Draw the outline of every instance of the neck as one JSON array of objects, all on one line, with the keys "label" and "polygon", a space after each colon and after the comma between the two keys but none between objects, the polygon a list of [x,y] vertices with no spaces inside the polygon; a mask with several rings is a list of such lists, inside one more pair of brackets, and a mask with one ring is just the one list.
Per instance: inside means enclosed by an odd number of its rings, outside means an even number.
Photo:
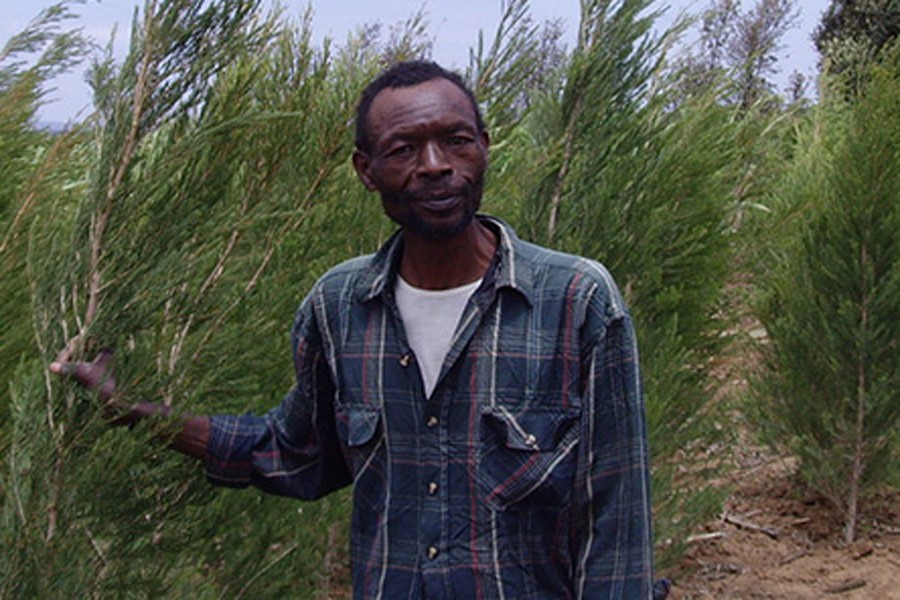
[{"label": "neck", "polygon": [[457,287],[476,281],[484,276],[490,264],[497,247],[497,238],[490,229],[475,218],[467,228],[452,238],[441,240],[428,239],[403,231],[404,244],[400,267],[400,274],[409,284],[422,289],[438,290]]}]

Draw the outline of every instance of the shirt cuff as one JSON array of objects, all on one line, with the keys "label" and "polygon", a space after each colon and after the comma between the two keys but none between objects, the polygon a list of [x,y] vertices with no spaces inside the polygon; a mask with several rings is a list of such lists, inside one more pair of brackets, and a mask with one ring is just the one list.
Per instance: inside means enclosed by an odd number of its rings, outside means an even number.
[{"label": "shirt cuff", "polygon": [[247,414],[239,416],[231,415],[214,415],[210,417],[210,427],[204,466],[207,478],[212,484],[238,488],[250,486],[253,469],[253,462],[254,449],[265,434],[266,429],[264,419]]}]

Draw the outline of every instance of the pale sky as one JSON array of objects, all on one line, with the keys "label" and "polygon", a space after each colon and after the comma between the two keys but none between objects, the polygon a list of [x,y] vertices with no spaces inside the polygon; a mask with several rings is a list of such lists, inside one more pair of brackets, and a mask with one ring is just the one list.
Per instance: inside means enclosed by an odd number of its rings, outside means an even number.
[{"label": "pale sky", "polygon": [[[389,25],[404,21],[423,7],[429,25],[428,30],[435,40],[433,58],[447,67],[464,68],[468,63],[469,49],[477,44],[479,30],[484,31],[487,43],[497,26],[501,16],[502,0],[320,0],[280,0],[286,15],[299,18],[307,5],[313,5],[313,29],[317,41],[327,35],[340,43],[351,30],[362,24],[378,22]],[[799,25],[785,37],[777,81],[782,88],[792,72],[799,71],[814,81],[817,54],[809,37],[828,5],[828,0],[797,0],[800,16]],[[72,27],[82,27],[85,33],[103,47],[108,41],[114,26],[118,25],[116,46],[120,55],[124,54],[134,7],[143,4],[143,0],[85,0],[84,4],[74,4],[73,9],[81,17],[70,22]],[[64,122],[89,112],[90,92],[83,80],[83,68],[54,80],[55,89],[49,96],[50,103],[40,109],[39,118],[42,122]],[[0,46],[12,35],[22,30],[38,13],[42,7],[52,4],[52,0],[0,0]],[[536,22],[561,17],[565,22],[567,44],[571,49],[578,23],[580,0],[530,0],[531,13]],[[666,17],[659,22],[666,27],[682,10],[692,15],[709,6],[710,0],[657,0],[653,8],[668,7]],[[745,7],[752,5],[752,0],[742,0]]]}]

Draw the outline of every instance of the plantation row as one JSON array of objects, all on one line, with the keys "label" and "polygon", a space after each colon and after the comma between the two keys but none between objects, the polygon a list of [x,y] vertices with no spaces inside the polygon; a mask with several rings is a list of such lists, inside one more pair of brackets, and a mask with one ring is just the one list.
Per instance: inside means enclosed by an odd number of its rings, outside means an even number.
[{"label": "plantation row", "polygon": [[[162,1],[135,23],[124,63],[96,59],[91,71],[96,113],[62,133],[48,134],[33,127],[45,83],[83,58],[87,44],[69,31],[65,5],[49,10],[0,54],[0,350],[0,451],[0,597],[120,596],[309,597],[346,586],[348,495],[343,492],[312,504],[209,487],[197,467],[152,441],[150,427],[111,428],[99,399],[47,374],[46,365],[63,350],[83,358],[113,347],[119,388],[126,398],[159,400],[184,413],[263,412],[279,401],[292,382],[288,332],[295,309],[316,277],[341,260],[374,250],[393,230],[378,201],[359,185],[350,163],[353,113],[358,92],[387,62],[430,55],[427,25],[416,15],[384,41],[368,28],[340,44],[311,45],[311,20],[295,25],[249,1]],[[674,61],[665,53],[679,32],[652,37],[655,6],[646,0],[585,2],[577,47],[565,49],[553,24],[533,24],[525,0],[511,1],[491,46],[478,45],[465,75],[482,103],[493,143],[484,210],[510,222],[522,238],[603,261],[626,294],[638,330],[650,429],[658,569],[671,568],[696,526],[717,512],[727,491],[709,486],[715,473],[703,450],[729,442],[736,427],[749,427],[774,447],[799,457],[801,477],[841,508],[852,541],[864,494],[898,483],[898,417],[900,410],[900,57],[894,34],[852,67],[821,75],[819,102],[780,98],[764,80],[767,72],[702,60]],[[727,348],[748,343],[736,315],[758,319],[765,328],[750,394],[738,407],[714,402],[710,371]],[[39,51],[37,63],[20,62],[18,56]]]}]

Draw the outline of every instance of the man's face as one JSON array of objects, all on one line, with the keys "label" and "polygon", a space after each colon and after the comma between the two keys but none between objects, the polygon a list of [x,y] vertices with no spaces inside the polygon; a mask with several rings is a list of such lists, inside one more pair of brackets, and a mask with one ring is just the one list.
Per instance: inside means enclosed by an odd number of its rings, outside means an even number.
[{"label": "man's face", "polygon": [[354,155],[354,162],[358,175],[367,188],[380,193],[386,214],[406,232],[429,239],[447,239],[463,231],[471,222],[480,205],[487,159],[488,135],[478,131],[474,109],[467,95],[452,82],[439,78],[409,87],[384,89],[375,96],[365,122],[371,145],[367,152],[357,151]]}]

